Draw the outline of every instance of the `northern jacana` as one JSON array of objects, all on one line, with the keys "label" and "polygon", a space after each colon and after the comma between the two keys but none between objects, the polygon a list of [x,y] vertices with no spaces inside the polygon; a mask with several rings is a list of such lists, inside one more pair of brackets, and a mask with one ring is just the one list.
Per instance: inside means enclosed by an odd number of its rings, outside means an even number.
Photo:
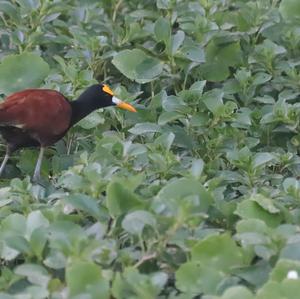
[{"label": "northern jacana", "polygon": [[26,147],[40,147],[40,153],[34,170],[33,181],[39,181],[42,161],[45,147],[52,145],[63,137],[71,127],[94,110],[109,106],[115,106],[132,112],[136,112],[135,108],[131,105],[122,101],[115,96],[110,88],[104,84],[96,84],[89,87],[74,101],[69,101],[58,91],[46,89],[30,89],[14,93],[6,98],[6,100],[0,104],[0,133],[7,144],[6,153],[0,168],[0,177],[2,174],[6,164],[11,154],[18,149]]}]

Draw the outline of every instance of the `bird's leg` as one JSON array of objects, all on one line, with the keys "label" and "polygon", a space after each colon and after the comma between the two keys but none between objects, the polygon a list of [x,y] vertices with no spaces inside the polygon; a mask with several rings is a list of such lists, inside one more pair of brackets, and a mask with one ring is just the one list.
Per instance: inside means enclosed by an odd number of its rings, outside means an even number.
[{"label": "bird's leg", "polygon": [[40,179],[40,174],[42,162],[44,152],[45,148],[41,146],[39,156],[36,164],[32,180],[34,181],[32,182],[38,182]]},{"label": "bird's leg", "polygon": [[0,167],[0,175],[1,177],[3,173],[8,160],[10,156],[10,152],[8,146],[6,149],[6,153]]}]

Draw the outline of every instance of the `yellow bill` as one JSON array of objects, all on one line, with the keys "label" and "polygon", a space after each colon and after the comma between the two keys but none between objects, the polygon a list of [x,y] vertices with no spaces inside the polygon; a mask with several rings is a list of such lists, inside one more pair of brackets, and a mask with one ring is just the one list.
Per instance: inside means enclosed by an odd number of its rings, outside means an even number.
[{"label": "yellow bill", "polygon": [[131,105],[128,103],[122,101],[114,96],[112,98],[112,102],[119,108],[132,112],[137,112],[135,108]]}]

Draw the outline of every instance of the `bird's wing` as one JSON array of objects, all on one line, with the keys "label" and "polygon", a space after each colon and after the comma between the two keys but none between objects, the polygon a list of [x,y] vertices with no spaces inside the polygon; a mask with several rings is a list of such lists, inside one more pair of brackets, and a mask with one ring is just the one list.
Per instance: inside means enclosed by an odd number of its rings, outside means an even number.
[{"label": "bird's wing", "polygon": [[71,113],[71,107],[68,101],[64,97],[63,95],[58,92],[53,90],[33,89],[30,89],[15,93],[7,97],[0,105],[0,126],[7,125],[20,128],[48,136],[60,135],[66,131],[70,125]]}]

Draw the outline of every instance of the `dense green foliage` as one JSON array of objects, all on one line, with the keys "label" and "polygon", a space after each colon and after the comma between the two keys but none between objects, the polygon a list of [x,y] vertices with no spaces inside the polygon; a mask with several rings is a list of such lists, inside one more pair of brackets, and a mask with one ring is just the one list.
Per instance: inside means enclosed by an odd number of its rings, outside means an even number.
[{"label": "dense green foliage", "polygon": [[50,174],[47,186],[32,185],[28,175],[32,174],[37,155],[37,150],[25,149],[14,155],[1,182],[0,197],[0,298],[103,299],[199,298],[212,299],[293,299],[299,298],[300,288],[300,208],[300,160],[298,153],[300,142],[299,106],[300,86],[300,0],[193,0],[101,0],[10,0],[0,0],[0,91],[3,97],[19,89],[38,86],[57,89],[73,100],[83,89],[97,81],[109,83],[119,97],[132,103],[139,109],[136,114],[111,108],[94,112],[71,130],[66,138],[48,150],[43,165],[43,176]]}]

